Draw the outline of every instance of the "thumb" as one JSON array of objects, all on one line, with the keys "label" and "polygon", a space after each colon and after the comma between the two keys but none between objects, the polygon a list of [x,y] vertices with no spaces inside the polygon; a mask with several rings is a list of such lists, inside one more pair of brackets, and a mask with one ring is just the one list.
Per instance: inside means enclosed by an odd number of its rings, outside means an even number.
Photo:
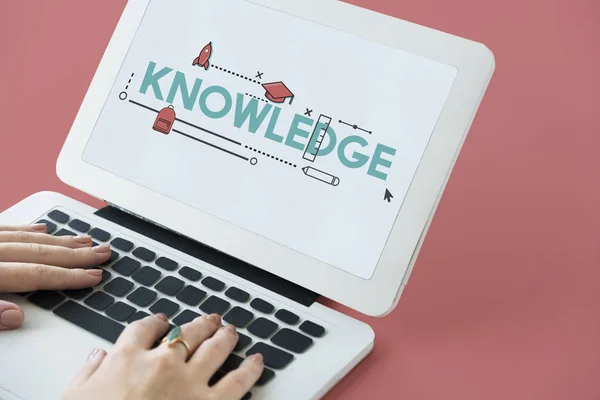
[{"label": "thumb", "polygon": [[92,376],[101,365],[106,355],[106,351],[99,349],[95,349],[89,354],[85,363],[76,375],[71,383],[70,387],[75,387],[80,386],[86,383]]},{"label": "thumb", "polygon": [[20,307],[15,304],[0,300],[0,331],[5,330],[10,330],[15,329],[20,327],[23,322],[24,318],[24,314]]}]

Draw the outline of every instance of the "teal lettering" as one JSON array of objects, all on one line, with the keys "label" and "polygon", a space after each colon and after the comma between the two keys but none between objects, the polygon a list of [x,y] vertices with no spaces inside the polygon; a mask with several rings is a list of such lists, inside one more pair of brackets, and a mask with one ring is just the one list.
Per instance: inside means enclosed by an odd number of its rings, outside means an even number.
[{"label": "teal lettering", "polygon": [[177,72],[174,78],[171,88],[170,92],[167,98],[167,103],[173,104],[176,95],[179,90],[184,106],[188,110],[192,110],[198,96],[202,83],[202,79],[196,79],[193,87],[191,93],[189,92],[185,76],[182,72]]},{"label": "teal lettering", "polygon": [[140,93],[145,94],[151,85],[154,92],[155,97],[159,100],[163,100],[161,89],[159,85],[158,80],[162,78],[174,70],[166,67],[154,74],[154,71],[157,63],[151,62],[148,65],[145,75],[140,88]]},{"label": "teal lettering", "polygon": [[302,151],[305,147],[305,145],[294,140],[295,136],[299,136],[303,138],[308,138],[311,132],[300,129],[300,124],[304,124],[310,126],[314,123],[314,120],[298,114],[295,114],[295,116],[290,127],[285,143],[288,146]]},{"label": "teal lettering", "polygon": [[261,111],[259,115],[258,110],[258,100],[253,98],[248,103],[245,108],[242,109],[245,97],[239,93],[237,97],[234,126],[240,129],[249,118],[249,131],[254,134],[258,130],[271,109],[273,105],[269,104],[266,104]]},{"label": "teal lettering", "polygon": [[390,168],[393,163],[389,160],[384,159],[380,156],[383,154],[388,154],[392,156],[396,155],[396,149],[380,144],[378,144],[372,158],[371,163],[368,170],[368,175],[378,178],[382,180],[386,180],[388,175],[384,173],[377,170],[377,166],[381,165],[382,167]]},{"label": "teal lettering", "polygon": [[345,151],[347,146],[352,143],[356,143],[363,147],[368,146],[368,142],[361,136],[348,136],[341,141],[338,150],[338,156],[343,165],[349,168],[359,168],[365,165],[368,161],[369,157],[363,154],[356,152],[353,153],[353,160],[349,160],[346,156]]},{"label": "teal lettering", "polygon": [[274,133],[274,130],[278,120],[281,109],[279,107],[275,107],[271,116],[271,118],[264,137],[275,141],[279,143],[282,143],[283,139],[283,137]]},{"label": "teal lettering", "polygon": [[[200,96],[199,103],[201,111],[208,117],[213,119],[217,119],[222,118],[228,114],[231,109],[232,105],[232,98],[228,91],[224,87],[218,86],[211,86],[202,92]],[[224,98],[225,102],[222,109],[217,111],[210,110],[207,105],[208,97],[212,94],[220,94]]]}]

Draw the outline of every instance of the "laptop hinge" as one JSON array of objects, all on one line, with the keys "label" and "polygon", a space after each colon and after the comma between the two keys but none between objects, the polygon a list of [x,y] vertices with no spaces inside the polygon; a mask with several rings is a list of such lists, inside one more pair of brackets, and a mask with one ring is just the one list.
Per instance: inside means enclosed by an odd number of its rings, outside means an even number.
[{"label": "laptop hinge", "polygon": [[114,205],[110,205],[95,212],[96,215],[184,253],[258,285],[307,307],[309,307],[318,299],[319,295],[309,290],[250,264],[219,251],[204,244],[187,237]]}]

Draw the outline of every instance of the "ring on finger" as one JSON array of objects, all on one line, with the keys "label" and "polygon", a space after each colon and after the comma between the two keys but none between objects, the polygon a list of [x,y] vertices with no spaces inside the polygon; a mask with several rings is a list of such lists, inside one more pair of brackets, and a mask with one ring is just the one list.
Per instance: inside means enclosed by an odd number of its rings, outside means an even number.
[{"label": "ring on finger", "polygon": [[187,352],[188,358],[191,356],[191,348],[189,344],[185,341],[182,335],[181,327],[176,326],[162,339],[161,343],[165,343],[169,347],[173,347],[177,344],[183,344],[185,347]]}]

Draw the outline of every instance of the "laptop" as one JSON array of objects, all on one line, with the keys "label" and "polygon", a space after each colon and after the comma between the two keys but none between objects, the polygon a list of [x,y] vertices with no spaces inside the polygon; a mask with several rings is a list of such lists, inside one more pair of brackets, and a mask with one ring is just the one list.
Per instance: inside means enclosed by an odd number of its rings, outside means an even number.
[{"label": "laptop", "polygon": [[249,354],[263,353],[266,370],[246,398],[265,400],[320,399],[373,349],[375,334],[369,326],[317,301],[322,296],[369,316],[383,317],[393,310],[403,292],[439,200],[494,69],[494,57],[485,45],[333,0],[130,0],[125,8],[57,161],[57,173],[62,181],[107,203],[99,210],[55,192],[39,192],[0,214],[0,225],[46,222],[52,235],[90,234],[96,244],[111,243],[112,253],[100,285],[86,290],[1,295],[24,308],[27,320],[21,330],[0,333],[0,399],[48,400],[58,398],[93,347],[109,350],[127,324],[151,313],[165,312],[173,325],[180,325],[201,314],[220,313],[225,323],[237,325],[241,341],[212,381],[216,381]]}]

